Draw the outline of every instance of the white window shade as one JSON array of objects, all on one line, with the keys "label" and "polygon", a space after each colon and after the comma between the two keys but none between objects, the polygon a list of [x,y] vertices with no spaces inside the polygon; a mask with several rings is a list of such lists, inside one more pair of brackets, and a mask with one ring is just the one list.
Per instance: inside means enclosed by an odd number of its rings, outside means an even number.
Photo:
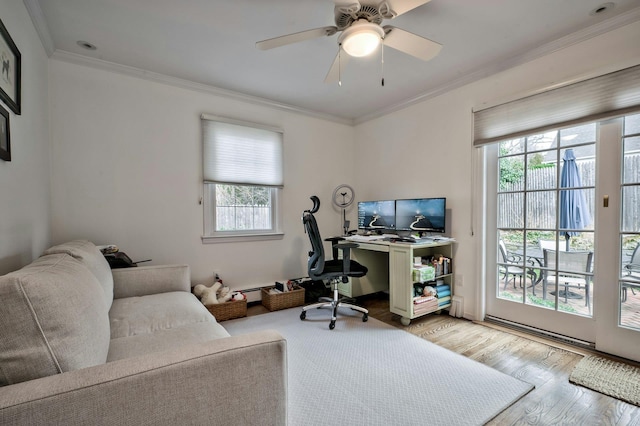
[{"label": "white window shade", "polygon": [[512,139],[557,128],[570,126],[587,121],[595,121],[626,114],[640,110],[640,65],[618,71],[547,91],[517,100],[474,112],[474,147],[506,139]]},{"label": "white window shade", "polygon": [[280,130],[249,123],[229,120],[202,114],[203,136],[203,160],[204,182],[254,185],[278,187],[283,187],[283,136]]}]

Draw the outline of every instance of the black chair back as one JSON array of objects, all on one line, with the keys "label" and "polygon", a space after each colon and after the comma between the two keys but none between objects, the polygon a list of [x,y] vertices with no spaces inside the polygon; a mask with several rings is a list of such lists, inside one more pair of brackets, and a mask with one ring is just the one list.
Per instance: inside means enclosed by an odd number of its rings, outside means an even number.
[{"label": "black chair back", "polygon": [[324,269],[325,260],[324,249],[315,218],[312,213],[305,213],[303,220],[305,231],[308,234],[312,249],[309,253],[308,264],[308,270],[309,276],[313,279],[318,279]]}]

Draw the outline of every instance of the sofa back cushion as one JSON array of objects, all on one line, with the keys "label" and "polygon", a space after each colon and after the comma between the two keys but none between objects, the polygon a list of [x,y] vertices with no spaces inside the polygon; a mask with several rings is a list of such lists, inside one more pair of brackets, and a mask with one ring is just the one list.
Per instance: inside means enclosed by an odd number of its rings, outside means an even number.
[{"label": "sofa back cushion", "polygon": [[105,363],[109,349],[110,335],[108,309],[104,301],[101,287],[94,275],[77,260],[67,254],[56,254],[41,257],[22,269],[0,277],[0,382],[2,386]]},{"label": "sofa back cushion", "polygon": [[113,279],[110,267],[104,256],[96,246],[91,242],[84,240],[76,240],[51,247],[44,252],[45,255],[52,254],[58,254],[63,253],[71,256],[78,260],[90,271],[94,274],[103,289],[107,306],[110,307],[113,300],[113,287],[114,289]]}]

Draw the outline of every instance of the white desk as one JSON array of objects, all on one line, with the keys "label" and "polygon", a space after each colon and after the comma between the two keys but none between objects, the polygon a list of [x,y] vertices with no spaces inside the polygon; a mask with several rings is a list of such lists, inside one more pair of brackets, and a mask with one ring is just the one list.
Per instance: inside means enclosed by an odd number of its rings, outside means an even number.
[{"label": "white desk", "polygon": [[[368,274],[361,278],[352,278],[349,283],[340,284],[338,288],[340,293],[350,298],[382,291],[389,291],[390,299],[390,310],[402,317],[401,321],[404,325],[408,325],[412,319],[427,313],[416,315],[413,310],[413,284],[412,273],[414,257],[440,254],[453,260],[453,245],[455,241],[451,239],[433,240],[424,240],[415,243],[393,242],[378,240],[363,241],[359,239],[346,237],[346,240],[359,244],[358,248],[352,250],[351,257],[369,269]],[[448,275],[442,275],[436,278],[443,280],[450,285],[452,298],[454,286],[452,270]],[[445,305],[436,310],[447,309],[451,305]]]}]

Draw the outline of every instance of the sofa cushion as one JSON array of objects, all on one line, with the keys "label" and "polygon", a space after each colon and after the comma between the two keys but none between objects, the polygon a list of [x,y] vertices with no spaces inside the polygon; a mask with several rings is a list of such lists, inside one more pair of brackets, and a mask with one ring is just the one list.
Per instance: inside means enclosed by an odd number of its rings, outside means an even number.
[{"label": "sofa cushion", "polygon": [[198,323],[188,324],[171,329],[157,330],[153,333],[133,335],[117,338],[111,340],[107,362],[143,355],[156,352],[170,351],[190,345],[209,341],[230,336],[228,332],[221,325],[214,321],[207,321]]},{"label": "sofa cushion", "polygon": [[108,308],[110,307],[113,299],[113,289],[114,285],[110,267],[104,256],[96,246],[91,242],[84,240],[76,240],[51,247],[44,252],[44,255],[65,253],[75,258],[85,265],[87,269],[93,273],[102,287]]},{"label": "sofa cushion", "polygon": [[115,299],[109,312],[111,335],[112,339],[122,337],[153,333],[157,331],[166,330],[190,324],[204,322],[215,322],[214,318],[192,293],[178,291],[134,297]]},{"label": "sofa cushion", "polygon": [[109,313],[111,325],[111,340],[108,359],[110,361],[172,349],[195,343],[201,343],[223,337],[229,337],[229,333],[223,328],[193,294],[187,292],[178,291],[126,298],[115,299]]},{"label": "sofa cushion", "polygon": [[41,257],[22,269],[0,277],[0,381],[0,385],[6,385],[96,365],[106,362],[109,346],[109,328],[108,309],[104,301],[102,289],[95,276],[77,260],[67,254],[56,254]]}]

